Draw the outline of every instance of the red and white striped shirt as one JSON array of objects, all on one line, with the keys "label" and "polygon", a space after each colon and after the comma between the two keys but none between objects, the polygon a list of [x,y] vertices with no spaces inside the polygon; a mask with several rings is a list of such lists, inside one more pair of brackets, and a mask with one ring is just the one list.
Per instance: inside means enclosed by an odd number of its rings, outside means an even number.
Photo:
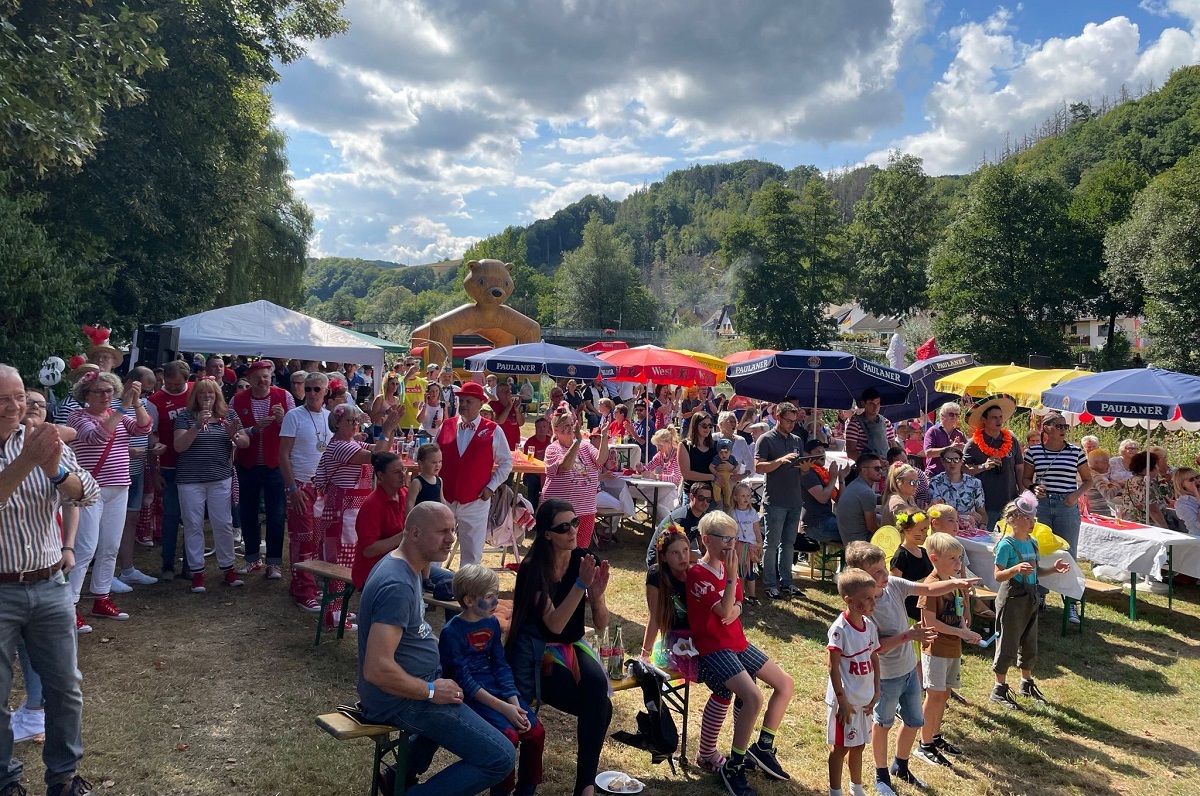
[{"label": "red and white striped shirt", "polygon": [[596,498],[599,487],[599,451],[588,442],[582,442],[578,449],[574,466],[570,471],[559,469],[568,449],[554,439],[545,450],[546,478],[541,494],[541,499],[554,498],[571,502],[577,516],[595,515],[596,511]]},{"label": "red and white striped shirt", "polygon": [[[143,436],[150,432],[151,424],[139,425],[135,417],[123,417],[112,434],[103,425],[105,417],[98,417],[81,408],[74,411],[68,418],[68,425],[77,430],[78,435],[71,445],[81,467],[92,473],[98,485],[102,487],[115,486],[127,486],[131,485],[129,447],[130,437]],[[109,442],[110,436],[115,436],[110,447]],[[103,464],[97,472],[97,464]],[[103,455],[108,448],[108,456]]]},{"label": "red and white striped shirt", "polygon": [[677,450],[667,459],[661,450],[646,464],[646,471],[652,471],[659,467],[662,467],[661,480],[670,482],[678,486],[682,483],[682,475],[679,463]]},{"label": "red and white striped shirt", "polygon": [[334,439],[329,444],[318,463],[313,482],[318,491],[324,492],[331,486],[347,489],[371,489],[371,466],[366,464],[355,464],[350,461],[360,451],[369,449],[369,446],[359,441]]}]

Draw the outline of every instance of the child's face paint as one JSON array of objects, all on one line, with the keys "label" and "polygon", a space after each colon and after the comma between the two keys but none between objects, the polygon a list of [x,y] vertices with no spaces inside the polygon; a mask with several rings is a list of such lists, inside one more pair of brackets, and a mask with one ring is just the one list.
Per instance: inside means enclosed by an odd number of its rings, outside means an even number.
[{"label": "child's face paint", "polygon": [[479,598],[476,603],[476,607],[479,612],[485,615],[490,615],[495,612],[499,600],[498,595],[494,592]]}]

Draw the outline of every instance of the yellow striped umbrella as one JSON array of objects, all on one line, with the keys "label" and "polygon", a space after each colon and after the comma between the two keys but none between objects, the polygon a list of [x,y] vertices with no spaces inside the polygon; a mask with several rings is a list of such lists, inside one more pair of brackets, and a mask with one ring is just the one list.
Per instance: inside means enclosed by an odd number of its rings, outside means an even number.
[{"label": "yellow striped umbrella", "polygon": [[974,398],[981,398],[993,394],[987,387],[991,380],[1002,376],[1030,372],[1031,368],[1011,365],[987,365],[970,368],[953,373],[938,380],[935,384],[935,389],[940,392],[952,393],[958,395],[966,394]]},{"label": "yellow striped umbrella", "polygon": [[725,381],[725,377],[727,364],[724,360],[712,354],[681,349],[669,349],[692,358],[714,373],[718,382]]},{"label": "yellow striped umbrella", "polygon": [[1006,394],[1014,398],[1020,407],[1035,408],[1041,406],[1040,397],[1042,392],[1060,383],[1085,375],[1090,375],[1089,371],[1077,369],[1043,369],[997,377],[988,382],[986,391],[990,394]]}]

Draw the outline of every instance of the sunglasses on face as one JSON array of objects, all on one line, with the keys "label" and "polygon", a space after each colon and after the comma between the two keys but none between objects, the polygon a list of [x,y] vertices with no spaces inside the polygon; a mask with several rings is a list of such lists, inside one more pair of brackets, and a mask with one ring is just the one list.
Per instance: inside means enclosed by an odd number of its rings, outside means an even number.
[{"label": "sunglasses on face", "polygon": [[919,482],[917,480],[913,479],[908,479],[904,482],[910,486],[917,486]]},{"label": "sunglasses on face", "polygon": [[959,463],[963,460],[958,457],[942,457],[943,462],[947,464],[954,463]]},{"label": "sunglasses on face", "polygon": [[549,527],[548,532],[561,535],[576,531],[580,524],[580,518],[577,516],[571,520]]},{"label": "sunglasses on face", "polygon": [[698,423],[698,428],[703,429],[708,429],[712,428],[712,423],[700,423],[699,425]]},{"label": "sunglasses on face", "polygon": [[1065,430],[1069,428],[1069,425],[1064,423],[1053,423],[1051,424],[1047,424],[1043,427],[1047,429],[1052,429]]},{"label": "sunglasses on face", "polygon": [[306,393],[316,393],[321,392],[324,388],[320,386],[306,385],[305,390]]}]

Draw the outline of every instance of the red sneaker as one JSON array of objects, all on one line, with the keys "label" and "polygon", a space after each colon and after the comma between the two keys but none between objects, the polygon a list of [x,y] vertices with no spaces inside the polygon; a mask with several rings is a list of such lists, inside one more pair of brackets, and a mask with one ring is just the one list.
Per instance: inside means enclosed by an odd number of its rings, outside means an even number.
[{"label": "red sneaker", "polygon": [[230,587],[240,587],[244,586],[244,582],[233,569],[224,570],[223,583],[224,585]]},{"label": "red sneaker", "polygon": [[76,616],[77,620],[76,625],[77,634],[80,635],[91,633],[93,629],[91,625],[86,622],[77,609]]},{"label": "red sneaker", "polygon": [[113,603],[108,595],[104,595],[95,597],[91,610],[91,613],[96,616],[117,620],[126,620],[130,618],[128,613],[123,612]]},{"label": "red sneaker", "polygon": [[264,565],[261,560],[256,560],[252,562],[248,562],[241,568],[237,570],[237,574],[242,575],[251,575],[263,572],[264,569]]},{"label": "red sneaker", "polygon": [[192,575],[191,580],[192,583],[191,588],[192,593],[200,594],[206,592],[205,577],[202,572],[197,572]]}]

